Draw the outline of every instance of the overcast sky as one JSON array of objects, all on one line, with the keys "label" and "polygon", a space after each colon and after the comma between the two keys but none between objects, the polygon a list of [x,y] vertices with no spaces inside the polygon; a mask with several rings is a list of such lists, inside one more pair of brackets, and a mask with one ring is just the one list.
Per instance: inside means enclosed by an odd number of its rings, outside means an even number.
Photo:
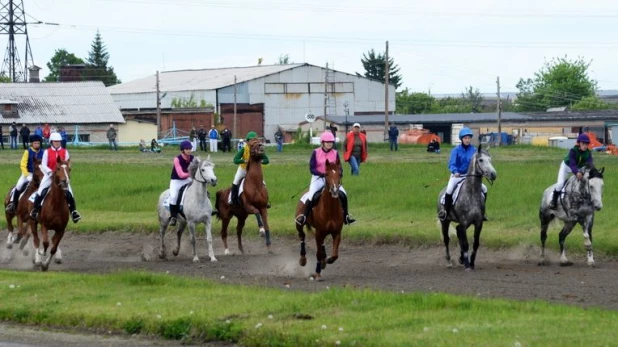
[{"label": "overcast sky", "polygon": [[[459,93],[469,84],[487,94],[496,91],[496,77],[500,76],[502,91],[515,91],[519,78],[530,77],[543,66],[544,61],[553,57],[583,58],[592,62],[590,76],[598,81],[599,89],[618,89],[618,0],[502,0],[432,0],[378,1],[358,0],[119,0],[23,0],[28,22],[37,20],[58,25],[28,25],[35,64],[43,68],[41,77],[48,75],[46,65],[56,49],[63,48],[85,59],[98,28],[110,55],[109,63],[122,81],[129,81],[161,71],[257,65],[258,58],[263,58],[263,64],[274,64],[281,54],[288,54],[293,62],[324,66],[327,62],[333,69],[349,73],[364,72],[359,58],[369,50],[384,51],[385,41],[389,41],[389,52],[399,66],[404,86],[414,91],[429,91],[436,93]],[[6,35],[1,35],[0,44],[6,45]],[[21,55],[24,48],[19,40]]]}]

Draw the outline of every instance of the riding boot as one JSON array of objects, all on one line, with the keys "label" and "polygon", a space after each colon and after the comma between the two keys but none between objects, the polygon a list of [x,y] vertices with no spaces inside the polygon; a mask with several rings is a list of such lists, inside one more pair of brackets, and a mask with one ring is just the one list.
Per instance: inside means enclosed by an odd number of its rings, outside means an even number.
[{"label": "riding boot", "polygon": [[33,208],[30,213],[30,217],[34,220],[37,220],[41,208],[42,198],[43,200],[43,195],[36,194],[34,203],[33,204]]},{"label": "riding boot", "polygon": [[551,202],[550,207],[550,209],[554,209],[555,210],[557,208],[557,204],[559,196],[560,196],[560,191],[558,191],[554,190],[553,193]]},{"label": "riding boot", "polygon": [[15,189],[12,195],[9,203],[5,209],[6,212],[10,213],[14,213],[16,209],[18,200],[18,197],[21,193],[22,192],[17,189]]},{"label": "riding boot", "polygon": [[232,196],[231,197],[232,205],[238,205],[239,203],[238,199],[239,191],[239,186],[234,184],[232,184],[231,193]]},{"label": "riding boot", "polygon": [[343,192],[339,191],[339,198],[342,205],[344,221],[344,224],[349,225],[353,225],[356,221],[353,217],[349,215],[348,208],[348,201],[347,197]]},{"label": "riding boot", "polygon": [[81,219],[81,215],[80,214],[76,209],[76,204],[73,196],[70,191],[67,191],[65,195],[71,215],[72,220],[75,224],[76,223]]},{"label": "riding boot", "polygon": [[447,217],[449,214],[452,207],[453,202],[452,195],[447,193],[444,197],[445,202],[444,205],[444,209],[440,211],[439,216],[440,220],[444,221]]},{"label": "riding boot", "polygon": [[178,206],[179,205],[171,204],[169,206],[170,214],[172,215],[170,216],[168,221],[170,226],[175,226],[177,222]]},{"label": "riding boot", "polygon": [[305,204],[303,214],[298,215],[296,218],[296,222],[298,225],[303,226],[306,222],[306,220],[309,214],[310,214],[313,207],[313,202],[310,198]]},{"label": "riding boot", "polygon": [[488,193],[486,192],[487,193],[483,193],[485,204],[484,203],[485,207],[485,208],[483,212],[483,221],[488,221],[487,215],[486,212],[486,204]]}]

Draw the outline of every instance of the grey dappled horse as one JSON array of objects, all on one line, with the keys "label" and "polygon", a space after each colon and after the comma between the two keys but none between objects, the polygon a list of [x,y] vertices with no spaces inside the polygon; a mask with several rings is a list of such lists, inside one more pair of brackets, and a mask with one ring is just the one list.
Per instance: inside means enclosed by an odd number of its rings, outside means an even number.
[{"label": "grey dappled horse", "polygon": [[558,190],[562,187],[556,187],[556,183],[544,191],[539,213],[541,225],[541,241],[542,245],[540,265],[546,265],[545,252],[545,244],[547,237],[547,230],[550,223],[555,217],[565,223],[559,235],[560,253],[560,262],[561,266],[573,265],[566,257],[564,241],[578,222],[583,228],[584,243],[587,253],[587,262],[589,266],[594,266],[594,261],[592,247],[592,230],[595,211],[601,210],[603,189],[604,184],[603,177],[604,167],[600,170],[593,168],[585,168],[583,178],[579,181],[575,175],[571,177],[564,183],[564,192],[559,198],[555,209],[550,208],[553,193],[554,189]]},{"label": "grey dappled horse", "polygon": [[[184,195],[184,202],[182,211],[178,216],[177,245],[173,252],[174,256],[178,256],[182,234],[188,223],[191,236],[191,242],[193,250],[193,261],[198,263],[199,259],[196,253],[196,243],[195,230],[196,224],[204,223],[209,256],[212,262],[217,261],[214,254],[212,243],[212,235],[211,231],[212,221],[212,207],[207,190],[207,185],[217,186],[217,178],[214,172],[214,165],[210,160],[210,155],[205,161],[201,161],[199,157],[195,157],[189,165],[189,171],[192,178],[192,181],[185,190]],[[159,256],[162,260],[166,258],[166,249],[164,239],[169,222],[170,213],[163,204],[169,192],[169,188],[161,194],[158,203],[158,213],[160,228],[161,247]]]},{"label": "grey dappled horse", "polygon": [[[466,175],[466,179],[461,183],[461,187],[457,198],[454,202],[449,214],[444,221],[440,221],[442,234],[446,250],[446,258],[448,267],[452,266],[451,258],[449,250],[449,226],[451,222],[458,223],[456,229],[460,247],[460,263],[464,265],[467,270],[474,269],[475,263],[476,253],[480,243],[480,236],[483,224],[483,218],[485,210],[485,200],[482,193],[482,179],[485,177],[492,182],[496,179],[497,173],[493,166],[491,157],[486,149],[479,145],[478,149],[472,158]],[[473,250],[470,257],[468,253],[469,247],[467,235],[467,230],[470,225],[474,225],[474,233]],[[439,193],[437,206],[438,214],[442,206],[441,202],[446,190],[446,187]]]}]

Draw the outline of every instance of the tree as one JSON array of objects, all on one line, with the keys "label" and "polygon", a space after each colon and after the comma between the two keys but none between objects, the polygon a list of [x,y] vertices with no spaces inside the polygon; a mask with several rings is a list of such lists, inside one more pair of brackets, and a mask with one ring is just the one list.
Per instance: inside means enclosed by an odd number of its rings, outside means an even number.
[{"label": "tree", "polygon": [[478,113],[482,112],[482,104],[483,98],[478,88],[474,89],[471,85],[461,94],[462,101],[469,106],[469,112]]},{"label": "tree", "polygon": [[0,83],[10,83],[12,82],[11,78],[5,75],[0,75]]},{"label": "tree", "polygon": [[598,110],[615,109],[617,105],[613,105],[606,102],[602,100],[596,96],[588,96],[583,98],[579,101],[574,104],[570,109],[576,111],[587,110]]},{"label": "tree", "polygon": [[98,30],[93,41],[89,55],[86,60],[88,67],[85,73],[84,79],[89,80],[100,80],[107,86],[117,84],[122,82],[117,77],[114,71],[113,67],[108,67],[109,54],[106,49],[106,47],[103,42],[99,31]]},{"label": "tree", "polygon": [[597,82],[588,76],[588,72],[591,62],[587,62],[580,58],[572,61],[565,58],[554,58],[548,62],[546,61],[543,67],[539,71],[535,73],[534,78],[520,79],[516,86],[519,90],[517,97],[518,110],[522,111],[544,111],[551,107],[570,106],[585,97],[595,96]]},{"label": "tree", "polygon": [[84,60],[76,56],[72,53],[69,53],[66,49],[62,48],[63,49],[57,49],[54,54],[50,60],[46,65],[50,72],[44,79],[45,82],[55,82],[59,81],[60,77],[60,71],[61,67],[68,65],[79,64],[84,64]]},{"label": "tree", "polygon": [[[361,62],[365,70],[365,74],[355,73],[359,76],[361,76],[385,83],[385,54],[376,54],[373,48],[366,54],[364,53]],[[394,62],[393,58],[389,56],[389,84],[394,85],[397,89],[402,85],[401,76],[399,73],[399,68]]]},{"label": "tree", "polygon": [[396,114],[418,114],[429,113],[431,112],[432,104],[435,100],[431,95],[426,93],[420,92],[415,92],[411,93],[407,87],[401,91],[396,93]]},{"label": "tree", "polygon": [[275,65],[283,65],[292,64],[295,62],[290,61],[290,56],[287,54],[281,54],[278,59],[278,62],[275,63]]}]

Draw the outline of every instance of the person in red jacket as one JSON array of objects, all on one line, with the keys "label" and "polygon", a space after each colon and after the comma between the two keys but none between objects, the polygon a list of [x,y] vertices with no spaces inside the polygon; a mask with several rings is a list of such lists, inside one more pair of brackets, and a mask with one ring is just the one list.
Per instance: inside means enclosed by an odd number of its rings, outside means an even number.
[{"label": "person in red jacket", "polygon": [[366,135],[360,132],[360,123],[354,123],[353,130],[348,133],[343,144],[344,154],[344,160],[350,164],[352,175],[359,175],[360,164],[366,161],[367,157],[367,144]]}]

